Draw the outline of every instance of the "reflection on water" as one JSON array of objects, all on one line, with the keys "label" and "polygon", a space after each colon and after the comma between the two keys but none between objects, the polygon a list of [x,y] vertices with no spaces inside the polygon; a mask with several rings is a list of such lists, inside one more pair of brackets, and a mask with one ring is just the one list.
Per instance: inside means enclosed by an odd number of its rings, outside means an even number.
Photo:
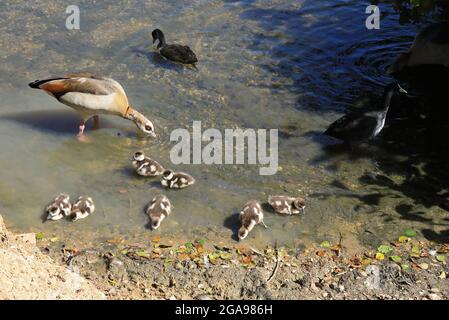
[{"label": "reflection on water", "polygon": [[[174,205],[174,212],[156,233],[186,237],[218,237],[231,242],[237,223],[235,215],[248,199],[266,200],[269,194],[295,194],[308,197],[307,215],[299,217],[280,217],[267,210],[266,221],[271,229],[255,228],[247,241],[257,245],[276,240],[295,245],[326,239],[337,239],[340,231],[347,243],[374,244],[413,226],[426,237],[438,240],[447,235],[448,181],[441,150],[449,150],[442,140],[434,139],[447,127],[435,125],[436,116],[423,119],[422,115],[439,114],[435,95],[394,100],[389,123],[378,141],[355,150],[347,150],[319,133],[344,112],[353,108],[376,108],[385,84],[393,80],[384,73],[390,61],[409,46],[420,25],[398,23],[398,14],[388,5],[382,4],[383,19],[380,30],[365,30],[366,4],[359,1],[198,1],[137,2],[127,4],[117,1],[94,3],[81,1],[81,31],[64,30],[65,1],[22,3],[3,1],[0,5],[0,52],[3,62],[0,66],[0,90],[2,94],[0,117],[0,209],[9,224],[19,230],[40,230],[70,237],[101,239],[116,236],[146,237],[150,234],[143,208],[161,190],[157,180],[137,177],[130,168],[129,156],[139,148],[169,168],[170,132],[176,128],[190,128],[193,120],[201,120],[204,128],[280,128],[279,162],[282,170],[275,176],[258,176],[258,166],[181,166],[175,168],[191,173],[197,180],[196,186],[180,191],[164,191]],[[89,70],[113,77],[123,84],[133,105],[154,121],[159,136],[154,142],[141,137],[132,123],[114,117],[102,117],[100,130],[87,129],[90,142],[80,144],[75,138],[78,121],[75,113],[42,93],[28,88],[26,84],[34,79],[81,70]],[[81,222],[41,223],[40,216],[47,202],[63,190],[74,198],[85,193],[94,197],[98,209],[94,215]],[[170,64],[152,53],[151,30],[156,27],[163,29],[169,42],[189,44],[201,59],[197,71]]]}]

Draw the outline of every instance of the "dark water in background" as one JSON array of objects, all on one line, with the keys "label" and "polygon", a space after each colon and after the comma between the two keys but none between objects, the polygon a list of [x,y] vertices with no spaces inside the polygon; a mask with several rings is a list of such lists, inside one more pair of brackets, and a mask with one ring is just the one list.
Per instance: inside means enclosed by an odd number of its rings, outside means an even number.
[{"label": "dark water in background", "polygon": [[[180,127],[190,128],[193,120],[201,120],[204,128],[280,128],[279,163],[282,170],[275,176],[258,176],[258,166],[179,166],[196,177],[198,184],[186,190],[165,192],[175,206],[174,212],[157,233],[191,238],[206,237],[230,241],[235,224],[234,214],[250,199],[265,200],[269,194],[296,194],[308,197],[307,215],[303,217],[279,217],[267,211],[265,220],[271,229],[255,228],[248,241],[257,245],[278,240],[292,245],[337,238],[341,231],[347,245],[376,244],[412,227],[429,239],[443,242],[449,234],[448,206],[447,146],[442,138],[447,132],[442,109],[428,81],[411,84],[422,89],[420,96],[395,99],[387,126],[380,139],[360,150],[345,150],[320,133],[346,111],[356,108],[376,108],[381,102],[382,86],[394,79],[385,74],[385,69],[394,58],[409,47],[416,33],[428,17],[416,23],[404,21],[388,2],[380,4],[382,15],[381,30],[366,30],[365,25],[367,3],[359,1],[137,1],[81,2],[81,31],[69,31],[64,28],[66,1],[22,3],[3,1],[0,5],[0,90],[2,98],[0,108],[0,210],[11,227],[20,231],[40,231],[62,237],[95,240],[117,236],[145,238],[151,234],[143,208],[160,190],[155,180],[138,178],[132,174],[128,157],[139,148],[169,167],[170,131]],[[139,137],[133,124],[111,117],[103,118],[101,131],[86,130],[92,142],[81,144],[74,138],[78,120],[74,112],[40,92],[29,89],[26,84],[35,79],[80,70],[89,70],[112,77],[123,85],[132,104],[155,122],[159,137],[153,143]],[[73,224],[66,222],[41,224],[42,207],[61,191],[76,195],[89,194],[97,201],[97,213],[85,220]],[[199,73],[168,64],[152,53],[151,30],[157,26],[164,30],[168,41],[189,44],[199,57]]]}]

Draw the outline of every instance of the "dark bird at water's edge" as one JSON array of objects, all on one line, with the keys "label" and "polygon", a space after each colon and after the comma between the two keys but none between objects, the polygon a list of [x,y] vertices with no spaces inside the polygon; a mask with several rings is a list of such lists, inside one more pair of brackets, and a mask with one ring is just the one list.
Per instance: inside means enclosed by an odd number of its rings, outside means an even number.
[{"label": "dark bird at water's edge", "polygon": [[359,111],[352,112],[344,116],[332,123],[324,133],[326,135],[348,142],[359,142],[376,137],[382,130],[385,124],[386,117],[388,112],[393,95],[398,92],[403,93],[408,93],[397,83],[393,83],[385,87],[383,99],[384,103],[382,109],[377,111]]}]

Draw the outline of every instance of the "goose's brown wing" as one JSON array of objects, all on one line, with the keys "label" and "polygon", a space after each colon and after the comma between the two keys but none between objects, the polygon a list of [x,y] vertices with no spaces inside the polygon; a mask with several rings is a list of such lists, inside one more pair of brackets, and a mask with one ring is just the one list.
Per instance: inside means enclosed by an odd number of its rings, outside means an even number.
[{"label": "goose's brown wing", "polygon": [[29,84],[30,88],[41,89],[50,93],[57,97],[69,92],[73,92],[86,93],[96,95],[109,95],[115,91],[115,87],[103,78],[97,77],[93,75],[86,77],[79,77],[72,73],[71,77],[67,77],[53,78],[41,80],[37,80]]}]

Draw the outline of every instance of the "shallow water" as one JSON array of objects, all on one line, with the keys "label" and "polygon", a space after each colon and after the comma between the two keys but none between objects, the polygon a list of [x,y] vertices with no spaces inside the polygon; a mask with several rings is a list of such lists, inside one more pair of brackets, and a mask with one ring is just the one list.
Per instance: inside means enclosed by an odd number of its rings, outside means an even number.
[{"label": "shallow water", "polygon": [[[365,3],[357,1],[198,1],[177,1],[81,2],[81,31],[65,30],[65,1],[22,3],[3,1],[0,5],[0,54],[3,62],[0,66],[0,90],[2,94],[0,113],[0,210],[10,226],[19,231],[36,231],[83,239],[107,239],[115,236],[145,238],[152,234],[179,235],[185,238],[217,237],[230,242],[236,227],[235,215],[248,199],[266,200],[269,194],[296,194],[307,197],[306,216],[280,217],[268,211],[265,220],[270,229],[255,228],[247,242],[257,245],[278,242],[297,245],[313,241],[337,240],[340,232],[348,245],[376,244],[411,227],[436,240],[448,233],[447,213],[441,203],[447,196],[447,184],[439,179],[440,186],[421,196],[413,183],[405,184],[418,177],[407,152],[395,154],[381,143],[354,153],[350,150],[340,152],[332,140],[320,134],[327,126],[347,110],[357,107],[375,107],[381,103],[382,85],[391,81],[384,71],[394,57],[409,46],[421,24],[399,24],[398,14],[390,5],[382,4],[383,17],[380,30],[368,31],[365,27]],[[279,161],[282,170],[273,176],[258,176],[258,166],[226,166],[186,165],[175,168],[192,174],[197,180],[196,186],[180,191],[164,191],[173,203],[175,211],[157,232],[149,232],[143,208],[161,190],[156,180],[134,176],[128,159],[133,152],[140,149],[170,168],[170,132],[177,128],[191,128],[193,120],[201,120],[204,128],[280,128]],[[39,91],[29,89],[26,84],[34,79],[86,70],[113,77],[123,85],[132,104],[155,122],[159,138],[151,141],[142,137],[131,122],[113,117],[102,117],[100,130],[87,129],[88,143],[80,143],[75,137],[78,121],[76,113]],[[91,195],[97,203],[97,212],[83,222],[42,223],[42,210],[49,201],[61,191],[70,193],[73,198],[83,194]],[[156,26],[165,31],[168,42],[188,43],[200,58],[199,72],[169,64],[152,52],[151,31]],[[420,179],[423,190],[436,181]]]}]

